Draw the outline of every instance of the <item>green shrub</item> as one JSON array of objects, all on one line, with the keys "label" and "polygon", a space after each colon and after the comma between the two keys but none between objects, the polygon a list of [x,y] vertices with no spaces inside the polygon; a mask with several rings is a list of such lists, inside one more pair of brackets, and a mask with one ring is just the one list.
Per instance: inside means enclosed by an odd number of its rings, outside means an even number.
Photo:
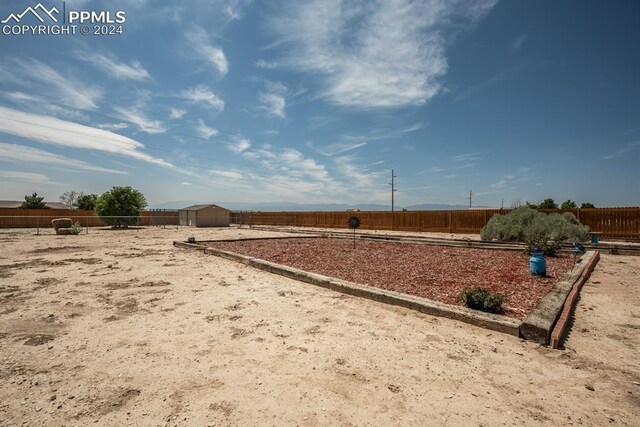
[{"label": "green shrub", "polygon": [[491,313],[501,313],[503,310],[502,305],[507,299],[506,294],[489,291],[488,289],[481,287],[476,287],[472,288],[465,288],[460,297],[463,304],[469,308]]},{"label": "green shrub", "polygon": [[566,212],[561,214],[557,213],[545,214],[525,206],[512,210],[509,214],[503,215],[497,214],[493,216],[482,230],[481,235],[482,240],[516,241],[526,243],[526,250],[529,254],[532,248],[539,247],[545,255],[552,256],[556,254],[564,241],[585,241],[588,237],[588,227],[581,224],[572,213]]},{"label": "green shrub", "polygon": [[82,229],[82,228],[79,222],[76,222],[72,224],[71,229],[72,234],[77,235],[81,233]]}]

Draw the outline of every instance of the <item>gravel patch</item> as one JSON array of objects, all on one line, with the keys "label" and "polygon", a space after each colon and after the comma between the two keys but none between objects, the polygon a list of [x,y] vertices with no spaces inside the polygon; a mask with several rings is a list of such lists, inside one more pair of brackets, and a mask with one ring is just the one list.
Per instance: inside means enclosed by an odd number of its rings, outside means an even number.
[{"label": "gravel patch", "polygon": [[547,259],[547,278],[531,278],[529,268],[529,257],[522,252],[429,246],[404,243],[357,241],[354,249],[352,240],[331,238],[305,239],[290,238],[227,242],[207,242],[208,246],[237,253],[344,280],[417,296],[449,304],[460,305],[459,296],[465,287],[480,286],[507,294],[508,299],[504,306],[506,316],[523,320],[553,286],[573,265],[573,258],[567,254]]}]

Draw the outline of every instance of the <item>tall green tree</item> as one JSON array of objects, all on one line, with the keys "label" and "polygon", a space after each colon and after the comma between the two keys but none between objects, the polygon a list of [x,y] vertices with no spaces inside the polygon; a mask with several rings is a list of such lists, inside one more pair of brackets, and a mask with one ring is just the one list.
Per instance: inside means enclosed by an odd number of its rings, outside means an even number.
[{"label": "tall green tree", "polygon": [[124,187],[116,186],[104,193],[97,199],[95,209],[96,212],[103,222],[116,228],[121,228],[138,223],[140,212],[148,205],[144,196],[140,191],[134,189],[129,186]]},{"label": "tall green tree", "polygon": [[589,202],[585,202],[581,204],[581,208],[595,208],[595,205]]},{"label": "tall green tree", "polygon": [[569,199],[568,199],[561,204],[561,209],[575,209],[577,208],[577,204],[573,201]]},{"label": "tall green tree", "polygon": [[96,194],[82,194],[78,197],[76,205],[78,210],[95,210],[95,208],[98,197]]},{"label": "tall green tree", "polygon": [[21,204],[20,209],[48,209],[43,201],[44,197],[38,196],[35,192],[31,195],[25,195],[25,201]]},{"label": "tall green tree", "polygon": [[548,198],[544,200],[538,205],[539,210],[540,209],[558,209],[558,205],[557,204],[554,200],[553,198]]}]

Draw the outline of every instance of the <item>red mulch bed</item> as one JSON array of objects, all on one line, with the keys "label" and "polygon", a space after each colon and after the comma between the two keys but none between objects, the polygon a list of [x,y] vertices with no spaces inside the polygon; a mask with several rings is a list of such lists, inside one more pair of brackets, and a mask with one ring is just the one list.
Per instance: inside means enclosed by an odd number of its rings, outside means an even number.
[{"label": "red mulch bed", "polygon": [[553,286],[573,265],[573,258],[568,255],[547,258],[547,278],[530,278],[529,257],[522,252],[429,246],[404,243],[357,241],[355,250],[351,240],[334,238],[292,239],[267,239],[230,242],[206,242],[209,246],[353,282],[413,295],[449,304],[461,305],[458,297],[465,287],[480,286],[507,294],[508,299],[504,306],[506,316],[523,320]]}]

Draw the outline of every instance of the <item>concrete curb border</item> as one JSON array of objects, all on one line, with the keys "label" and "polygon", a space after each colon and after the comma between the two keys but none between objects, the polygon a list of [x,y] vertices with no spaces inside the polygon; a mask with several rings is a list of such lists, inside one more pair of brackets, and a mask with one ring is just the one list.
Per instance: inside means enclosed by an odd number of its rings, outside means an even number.
[{"label": "concrete curb border", "polygon": [[301,270],[232,252],[180,242],[174,242],[174,246],[192,249],[203,250],[204,253],[243,263],[249,266],[296,280],[350,295],[366,298],[375,301],[406,308],[430,315],[448,318],[461,321],[488,329],[512,335],[517,337],[520,333],[520,321],[504,316],[472,310],[465,307],[454,306],[392,291],[376,288]]},{"label": "concrete curb border", "polygon": [[575,307],[578,297],[583,286],[589,278],[600,258],[600,254],[596,251],[592,258],[588,262],[579,278],[574,284],[564,304],[558,319],[551,333],[550,340],[550,344],[553,349],[557,349],[562,341],[567,331],[570,317]]},{"label": "concrete curb border", "polygon": [[[554,286],[543,298],[540,302],[525,319],[520,326],[520,333],[523,338],[544,345],[549,344],[552,332],[562,313],[571,292],[581,280],[585,282],[599,258],[599,252],[588,251],[578,259],[574,268],[569,272],[559,281]],[[572,301],[569,302],[569,306],[575,302],[575,295]]]}]

